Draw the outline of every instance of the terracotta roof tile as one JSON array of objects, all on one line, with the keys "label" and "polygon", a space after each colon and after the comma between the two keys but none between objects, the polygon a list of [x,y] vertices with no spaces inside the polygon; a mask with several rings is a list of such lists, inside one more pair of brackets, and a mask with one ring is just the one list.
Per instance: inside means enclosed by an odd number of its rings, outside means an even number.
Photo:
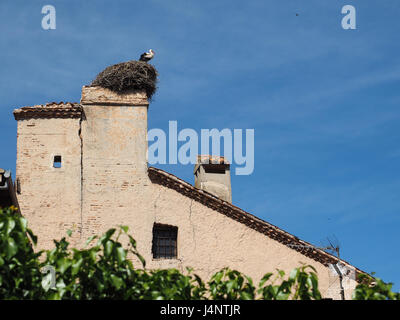
[{"label": "terracotta roof tile", "polygon": [[82,109],[79,103],[61,102],[58,103],[54,102],[53,102],[42,105],[28,106],[17,109],[15,109],[13,113],[16,120],[21,120],[35,118],[80,118],[82,113]]}]

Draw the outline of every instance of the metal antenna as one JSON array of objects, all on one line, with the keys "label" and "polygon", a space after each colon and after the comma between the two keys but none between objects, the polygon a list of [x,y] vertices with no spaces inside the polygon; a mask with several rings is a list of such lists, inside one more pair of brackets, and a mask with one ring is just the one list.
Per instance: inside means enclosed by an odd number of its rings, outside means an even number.
[{"label": "metal antenna", "polygon": [[[337,256],[337,257],[340,262],[340,244],[336,236],[332,235],[331,237],[327,237],[327,240],[329,244],[330,245],[326,246],[326,250]],[[334,264],[333,266],[339,277],[341,300],[345,300],[344,290],[343,283],[343,275],[337,264]]]},{"label": "metal antenna", "polygon": [[340,244],[336,236],[334,235],[331,236],[326,238],[326,240],[328,243],[328,245],[323,246],[325,250],[326,251],[334,255],[336,255],[340,260]]},{"label": "metal antenna", "polygon": [[[320,249],[337,256],[337,257],[340,262],[340,244],[336,236],[332,235],[331,237],[327,237],[327,242],[330,244],[326,245],[323,245],[319,247],[311,245],[301,245],[289,244],[288,246],[292,247],[293,248],[303,248],[316,249]],[[345,300],[344,290],[343,283],[343,275],[336,263],[333,266],[339,277],[340,286],[340,290],[341,300]]]}]

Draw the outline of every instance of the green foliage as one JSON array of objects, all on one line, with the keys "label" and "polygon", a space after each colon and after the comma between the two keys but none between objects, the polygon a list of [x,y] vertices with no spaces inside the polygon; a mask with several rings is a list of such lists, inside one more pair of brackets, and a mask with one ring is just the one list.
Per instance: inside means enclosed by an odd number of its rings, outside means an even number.
[{"label": "green foliage", "polygon": [[[265,300],[286,300],[290,299],[297,300],[311,300],[313,299],[318,300],[322,298],[318,288],[318,280],[316,270],[311,265],[304,265],[299,268],[292,269],[288,279],[284,279],[285,274],[283,270],[278,270],[277,276],[271,281],[272,273],[268,273],[260,280],[258,291]],[[310,273],[307,269],[311,269]],[[278,284],[275,283],[279,280]]]},{"label": "green foliage", "polygon": [[359,278],[360,284],[358,284],[353,293],[353,300],[400,300],[400,293],[396,293],[392,291],[393,283],[387,283],[383,282],[380,278],[376,278],[361,274],[360,273]]},{"label": "green foliage", "polygon": [[194,299],[199,300],[203,298],[205,290],[204,284],[198,276],[189,274],[188,275],[184,275],[175,269],[167,269],[165,270],[156,270],[148,272],[143,270],[139,272],[139,275],[135,283],[136,290],[135,294],[136,295],[130,298],[137,299],[168,300],[187,300]]},{"label": "green foliage", "polygon": [[11,207],[6,209],[0,209],[0,299],[38,299],[42,297],[43,291],[41,287],[42,275],[40,271],[40,264],[38,258],[42,252],[34,252],[31,244],[35,244],[37,240],[30,229],[28,229],[26,220],[18,214],[16,208]]},{"label": "green foliage", "polygon": [[252,279],[235,270],[230,270],[229,268],[225,268],[220,271],[214,274],[208,284],[209,288],[210,298],[217,300],[250,300],[255,298],[255,288]]},{"label": "green foliage", "polygon": [[[194,280],[190,275],[186,276],[174,269],[149,271],[142,269],[135,269],[131,260],[126,257],[131,253],[141,261],[143,269],[146,263],[141,255],[137,252],[135,240],[127,234],[128,228],[122,225],[119,230],[117,237],[113,238],[117,230],[113,229],[108,230],[95,244],[89,248],[80,250],[75,249],[69,250],[68,243],[64,237],[60,242],[55,241],[56,247],[52,250],[47,252],[47,257],[43,265],[55,265],[56,275],[56,288],[49,288],[46,292],[46,298],[53,299],[154,299],[160,300],[165,299],[191,299],[196,297],[196,289],[193,284]],[[128,249],[123,248],[118,240],[122,233],[130,239]],[[88,242],[88,245],[96,238],[92,237]]]},{"label": "green foliage", "polygon": [[[284,271],[278,269],[276,275],[267,272],[256,287],[251,278],[237,271],[225,268],[215,273],[206,284],[190,267],[185,274],[175,269],[159,270],[147,270],[144,259],[137,250],[136,241],[129,235],[127,226],[121,226],[117,229],[110,229],[100,237],[94,236],[89,238],[84,249],[69,248],[69,243],[65,237],[58,241],[54,241],[55,246],[52,250],[35,252],[32,248],[38,240],[27,226],[26,220],[18,214],[16,208],[0,209],[0,299],[141,299],[172,300],[176,299],[249,300],[257,299],[276,300],[302,300],[321,299],[316,271],[312,266],[306,265],[296,268],[286,278]],[[354,292],[354,299],[399,299],[400,294],[391,292],[391,284],[385,284],[381,280],[365,277]],[[45,274],[41,272],[46,267],[55,270],[55,285],[52,285],[52,272]],[[133,260],[140,262],[140,268],[133,267]],[[120,237],[125,237],[126,248],[120,242]],[[72,233],[67,231],[69,237]]]}]

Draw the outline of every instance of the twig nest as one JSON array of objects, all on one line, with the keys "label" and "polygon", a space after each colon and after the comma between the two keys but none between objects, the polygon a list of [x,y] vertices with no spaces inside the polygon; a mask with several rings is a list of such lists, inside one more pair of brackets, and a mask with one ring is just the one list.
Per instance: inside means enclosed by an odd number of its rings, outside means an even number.
[{"label": "twig nest", "polygon": [[132,60],[132,61],[125,62],[113,65],[108,67],[98,74],[94,81],[91,84],[91,86],[100,86],[116,92],[122,92],[130,90],[143,90],[146,92],[149,99],[153,96],[157,88],[156,86],[158,73],[154,66],[145,62]]}]

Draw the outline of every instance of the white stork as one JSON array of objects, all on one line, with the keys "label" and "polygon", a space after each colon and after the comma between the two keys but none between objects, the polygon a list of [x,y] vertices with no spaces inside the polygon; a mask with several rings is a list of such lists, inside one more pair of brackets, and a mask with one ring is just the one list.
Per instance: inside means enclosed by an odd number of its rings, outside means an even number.
[{"label": "white stork", "polygon": [[155,53],[151,48],[148,52],[143,53],[140,57],[139,61],[149,62],[147,61],[149,61],[154,57]]}]

